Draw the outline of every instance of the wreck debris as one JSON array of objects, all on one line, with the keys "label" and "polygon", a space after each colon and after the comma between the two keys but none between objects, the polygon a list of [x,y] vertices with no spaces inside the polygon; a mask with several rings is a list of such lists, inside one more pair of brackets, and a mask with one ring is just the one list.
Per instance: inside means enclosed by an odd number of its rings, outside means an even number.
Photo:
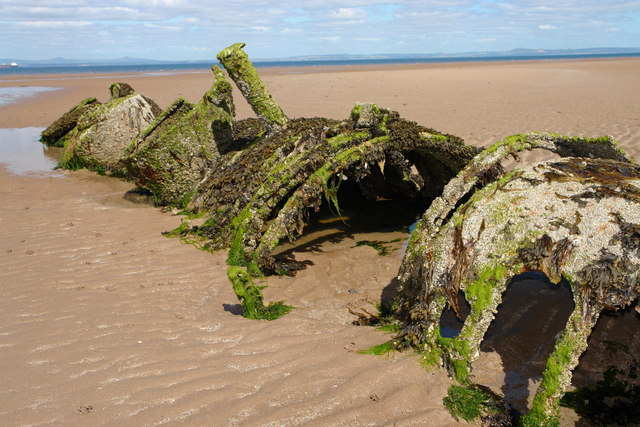
[{"label": "wreck debris", "polygon": [[77,124],[78,120],[84,113],[100,104],[94,96],[81,101],[80,103],[65,113],[42,132],[41,137],[41,141],[49,146],[62,147],[65,145],[66,140],[65,136],[69,135],[71,131]]},{"label": "wreck debris", "polygon": [[[108,171],[121,175],[125,174],[124,166],[122,162],[126,148],[135,137],[151,123],[160,112],[160,108],[151,100],[137,93],[126,83],[113,83],[109,88],[111,99],[105,103],[99,103],[90,98],[84,101],[64,115],[43,133],[43,142],[64,146],[60,166],[69,169],[87,168],[103,172]],[[71,127],[66,133],[61,133]]]},{"label": "wreck debris", "polygon": [[[370,128],[358,127],[359,112],[364,106],[357,105],[349,121],[342,122],[302,119],[291,121],[286,129],[271,136],[235,156],[240,168],[232,161],[202,184],[190,207],[200,210],[209,206],[217,206],[218,212],[196,231],[212,239],[210,243],[216,248],[230,246],[228,262],[230,266],[229,275],[242,295],[259,286],[252,281],[264,275],[288,271],[288,267],[270,255],[283,238],[295,239],[302,231],[309,211],[319,209],[324,200],[337,204],[337,187],[342,181],[353,182],[370,198],[393,197],[393,183],[384,178],[380,165],[389,154],[413,159],[426,184],[415,189],[415,197],[421,200],[424,206],[428,203],[430,192],[439,190],[478,150],[465,145],[457,138],[444,135],[398,118],[395,112],[375,107],[379,120]],[[437,159],[448,156],[452,159],[442,167]],[[382,134],[379,124],[383,121],[387,129]],[[265,158],[256,165],[250,159]],[[375,183],[371,181],[371,177],[382,177]],[[432,163],[438,163],[438,167],[428,168]],[[254,165],[249,168],[242,166],[249,163]],[[234,184],[239,187],[232,191]]]},{"label": "wreck debris", "polygon": [[182,228],[182,235],[195,234],[210,240],[204,246],[212,250],[229,248],[229,277],[243,305],[245,317],[274,318],[289,310],[282,303],[264,307],[261,286],[255,283],[265,274],[291,272],[291,266],[277,260],[270,255],[282,238],[295,239],[302,231],[309,211],[318,210],[324,200],[337,204],[337,187],[345,180],[357,186],[365,197],[374,200],[379,197],[401,197],[410,199],[425,206],[444,186],[479,151],[456,138],[400,119],[398,113],[372,104],[357,104],[347,121],[315,119],[275,120],[272,111],[275,103],[266,90],[257,94],[247,89],[246,80],[259,88],[264,86],[252,65],[241,50],[242,44],[237,44],[220,52],[219,57],[242,90],[269,132],[263,133],[259,124],[243,121],[234,123],[234,127],[252,127],[254,136],[243,149],[223,155],[199,183],[185,208],[193,212],[207,212],[208,218],[201,226]]},{"label": "wreck debris", "polygon": [[239,89],[258,117],[264,121],[267,128],[271,130],[278,130],[287,125],[287,118],[281,108],[274,100],[269,91],[260,78],[257,72],[251,63],[246,53],[241,49],[246,45],[243,43],[237,43],[222,50],[217,56],[217,58],[227,71],[230,77],[236,84]]},{"label": "wreck debris", "polygon": [[197,104],[192,104],[181,98],[173,102],[151,125],[141,132],[127,148],[128,154],[124,160],[128,174],[138,185],[152,192],[158,204],[184,206],[207,171],[214,167],[216,160],[223,154],[230,150],[233,144],[233,132],[234,106],[231,92],[232,88],[219,67],[215,66],[211,68],[214,75],[214,81],[210,89]]},{"label": "wreck debris", "polygon": [[[88,110],[79,116],[76,126],[64,137],[69,139],[61,164],[65,167],[88,167],[125,173],[141,187],[152,192],[158,203],[178,206],[206,218],[200,226],[183,225],[172,233],[191,241],[207,239],[202,245],[209,250],[229,248],[229,277],[243,305],[245,317],[274,318],[289,310],[282,304],[264,306],[262,299],[262,287],[256,284],[264,274],[292,273],[295,263],[275,259],[271,254],[283,237],[294,239],[302,232],[309,212],[319,209],[325,200],[338,208],[338,189],[342,184],[357,189],[364,198],[373,201],[379,198],[408,200],[423,209],[462,168],[478,153],[479,149],[467,145],[458,137],[447,135],[402,119],[397,112],[370,104],[356,104],[347,120],[340,121],[317,118],[289,120],[272,97],[242,48],[245,44],[239,43],[222,50],[218,57],[259,118],[235,121],[231,87],[218,67],[213,67],[215,79],[210,90],[196,106],[180,98],[144,129],[138,128],[135,134],[119,131],[124,122],[130,122],[120,110],[126,108],[132,115],[141,109],[132,103],[139,98],[128,85],[116,84],[111,87],[112,100]],[[106,131],[123,135],[116,144],[108,145],[109,155],[97,156]],[[104,111],[113,116],[120,114],[121,122],[106,120]]]},{"label": "wreck debris", "polygon": [[[558,402],[571,380],[571,373],[587,344],[587,338],[599,315],[606,308],[623,308],[637,299],[639,294],[640,246],[634,237],[640,223],[640,170],[610,138],[570,138],[559,135],[543,133],[516,135],[495,144],[475,157],[447,186],[422,217],[411,237],[399,274],[395,313],[405,326],[395,341],[419,350],[427,364],[442,365],[463,385],[470,385],[471,364],[479,354],[479,345],[496,312],[508,282],[515,275],[530,270],[544,272],[554,283],[563,278],[569,281],[575,302],[575,308],[549,359],[530,412],[521,419],[522,425],[553,425],[558,415]],[[486,172],[509,153],[540,147],[566,155],[595,153],[602,158],[573,157],[530,165],[486,182]],[[458,337],[447,338],[440,335],[439,319],[447,305],[457,311],[460,290],[472,308]]]}]

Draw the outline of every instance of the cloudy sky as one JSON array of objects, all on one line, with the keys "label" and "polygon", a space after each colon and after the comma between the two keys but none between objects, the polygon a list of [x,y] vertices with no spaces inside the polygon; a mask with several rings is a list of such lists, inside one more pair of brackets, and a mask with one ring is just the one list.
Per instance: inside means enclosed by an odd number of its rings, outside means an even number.
[{"label": "cloudy sky", "polygon": [[209,60],[223,47],[236,42],[247,43],[246,50],[252,58],[270,58],[319,54],[421,53],[508,50],[515,48],[640,47],[640,0],[309,0],[214,0],[0,0],[0,58],[42,59],[56,57],[93,59],[114,58],[126,56],[168,60],[196,59]]}]

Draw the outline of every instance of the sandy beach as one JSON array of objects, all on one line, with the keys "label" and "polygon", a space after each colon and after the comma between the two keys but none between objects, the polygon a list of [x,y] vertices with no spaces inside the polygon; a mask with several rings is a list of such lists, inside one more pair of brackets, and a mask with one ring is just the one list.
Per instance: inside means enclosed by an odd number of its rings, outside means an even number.
[{"label": "sandy beach", "polygon": [[[0,391],[0,415],[4,425],[245,425],[459,425],[441,405],[450,381],[442,371],[426,372],[411,352],[374,357],[357,351],[386,341],[388,335],[371,327],[353,326],[349,307],[369,307],[391,289],[401,261],[401,249],[382,258],[369,246],[354,247],[356,240],[391,240],[405,233],[363,233],[327,228],[290,247],[299,259],[314,262],[294,278],[270,278],[264,295],[271,301],[284,300],[297,308],[289,315],[272,322],[248,320],[238,315],[238,303],[226,276],[225,253],[210,254],[160,234],[181,224],[181,216],[123,198],[134,184],[84,171],[17,174],[0,167],[0,336],[2,387]],[[258,70],[287,116],[346,118],[355,102],[371,102],[397,110],[403,118],[464,138],[467,143],[483,147],[512,134],[530,131],[550,131],[576,136],[612,135],[633,158],[640,160],[640,58],[627,59],[301,68],[271,68]],[[18,75],[0,77],[0,88],[54,88],[0,106],[0,128],[45,127],[84,98],[94,96],[105,102],[110,82],[124,81],[165,108],[178,96],[195,102],[211,85],[211,72],[196,71],[187,73],[100,75]],[[482,354],[476,375],[499,391],[504,372],[496,352]],[[251,117],[251,110],[237,91],[234,96],[238,118]],[[562,425],[575,425],[576,415],[563,409]],[[523,155],[523,161],[542,159],[547,155],[535,152]],[[0,139],[0,163],[11,163],[1,146],[10,142]]]}]

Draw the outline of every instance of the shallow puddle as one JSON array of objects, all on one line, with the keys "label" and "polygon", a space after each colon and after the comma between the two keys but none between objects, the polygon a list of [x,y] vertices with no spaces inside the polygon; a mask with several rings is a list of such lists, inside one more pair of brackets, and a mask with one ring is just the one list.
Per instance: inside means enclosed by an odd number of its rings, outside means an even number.
[{"label": "shallow puddle", "polygon": [[10,172],[20,175],[35,174],[41,176],[52,176],[61,177],[65,175],[53,171],[58,163],[61,152],[61,148],[48,147],[40,142],[39,139],[43,128],[39,127],[28,127],[26,128],[12,128],[0,129],[0,163],[4,165]]},{"label": "shallow puddle", "polygon": [[33,87],[21,86],[19,87],[0,87],[0,106],[9,104],[13,103],[17,100],[22,98],[34,96],[40,92],[43,92],[55,90],[59,90],[61,88],[49,87]]}]

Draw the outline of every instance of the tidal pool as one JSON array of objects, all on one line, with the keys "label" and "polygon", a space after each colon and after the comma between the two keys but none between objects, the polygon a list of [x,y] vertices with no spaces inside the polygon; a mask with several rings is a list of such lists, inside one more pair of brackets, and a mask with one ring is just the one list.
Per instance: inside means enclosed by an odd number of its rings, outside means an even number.
[{"label": "tidal pool", "polygon": [[0,87],[0,106],[10,104],[21,98],[33,96],[40,92],[50,91],[54,90],[58,90],[61,88],[49,87],[37,87],[21,86],[19,87]]},{"label": "tidal pool", "polygon": [[36,174],[42,176],[53,176],[60,177],[65,175],[53,171],[57,165],[60,157],[61,152],[60,148],[49,147],[43,144],[39,141],[40,135],[44,128],[38,127],[29,127],[25,128],[8,128],[0,129],[0,163],[8,170],[13,173],[21,175],[32,174]]}]

